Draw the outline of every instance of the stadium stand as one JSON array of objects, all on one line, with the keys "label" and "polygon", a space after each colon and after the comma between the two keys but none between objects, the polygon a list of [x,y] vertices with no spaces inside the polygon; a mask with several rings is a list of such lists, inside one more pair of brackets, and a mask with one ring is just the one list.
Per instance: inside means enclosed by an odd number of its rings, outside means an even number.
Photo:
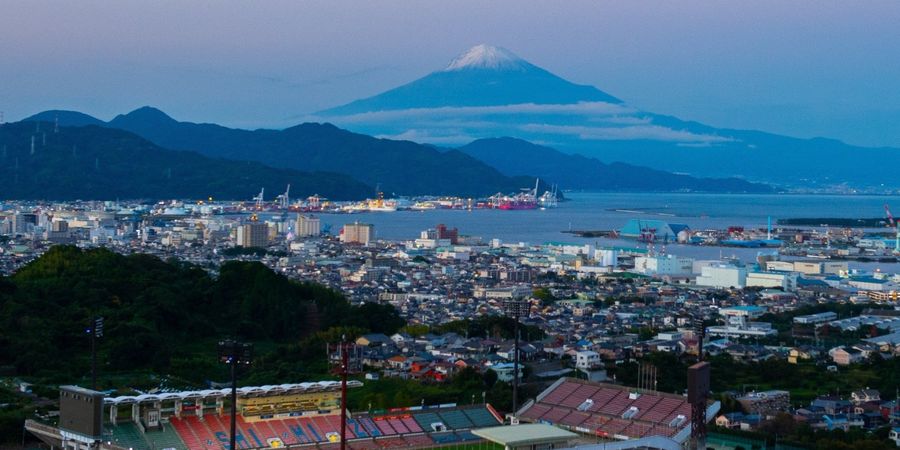
[{"label": "stadium stand", "polygon": [[[104,440],[131,450],[229,450],[230,408],[225,390],[212,389],[202,391],[172,392],[103,398]],[[339,384],[331,382],[238,388],[235,450],[253,450],[282,447],[301,448],[312,450],[339,449],[341,422],[339,410]],[[466,405],[445,404],[349,414],[346,424],[348,445],[351,450],[379,450],[385,448],[422,448],[484,441],[469,430],[502,425],[502,419],[490,405]]]},{"label": "stadium stand", "polygon": [[430,446],[434,444],[434,441],[425,434],[419,434],[417,435],[411,435],[404,438],[409,445],[416,446]]},{"label": "stadium stand", "polygon": [[473,426],[471,422],[463,412],[459,410],[448,411],[439,413],[439,415],[443,420],[444,423],[451,429],[467,429]]},{"label": "stadium stand", "polygon": [[682,420],[690,415],[690,406],[684,396],[650,391],[639,391],[623,386],[565,378],[556,382],[517,413],[522,421],[551,423],[580,433],[623,439],[632,439],[658,435],[671,437],[689,425],[689,420]]},{"label": "stadium stand", "polygon": [[423,431],[422,429],[411,415],[406,417],[402,418],[402,422],[407,429],[408,429],[410,433],[419,433]]},{"label": "stadium stand", "polygon": [[142,433],[134,423],[128,422],[109,427],[105,431],[106,439],[124,448],[132,448],[136,446],[141,446],[146,445],[142,436]]},{"label": "stadium stand", "polygon": [[441,418],[437,414],[428,412],[429,413],[418,413],[413,415],[414,419],[420,426],[423,430],[428,431],[434,431],[432,425],[435,424],[440,424],[446,427]]}]

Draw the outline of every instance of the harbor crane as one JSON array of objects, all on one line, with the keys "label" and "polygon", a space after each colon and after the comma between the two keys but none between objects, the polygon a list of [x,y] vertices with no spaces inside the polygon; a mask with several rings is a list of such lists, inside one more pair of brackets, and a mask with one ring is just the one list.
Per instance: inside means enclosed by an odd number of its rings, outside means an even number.
[{"label": "harbor crane", "polygon": [[255,202],[256,209],[261,210],[263,205],[264,193],[264,187],[263,187],[258,195],[253,198],[253,199],[256,203]]},{"label": "harbor crane", "polygon": [[885,203],[884,206],[885,213],[889,223],[889,227],[895,228],[895,243],[893,252],[896,254],[900,253],[900,222],[895,220],[887,203]]},{"label": "harbor crane", "polygon": [[283,209],[288,209],[290,204],[289,198],[290,186],[292,185],[288,184],[286,190],[283,194],[278,195],[277,199],[280,207]]}]

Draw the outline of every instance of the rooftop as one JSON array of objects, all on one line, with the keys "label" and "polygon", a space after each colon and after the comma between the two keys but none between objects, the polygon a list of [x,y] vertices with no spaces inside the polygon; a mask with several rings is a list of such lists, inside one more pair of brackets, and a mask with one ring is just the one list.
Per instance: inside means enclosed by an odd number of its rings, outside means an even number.
[{"label": "rooftop", "polygon": [[576,438],[576,434],[550,425],[537,423],[539,424],[522,424],[514,426],[502,426],[479,429],[471,431],[475,435],[496,443],[512,448],[523,446],[564,442]]}]

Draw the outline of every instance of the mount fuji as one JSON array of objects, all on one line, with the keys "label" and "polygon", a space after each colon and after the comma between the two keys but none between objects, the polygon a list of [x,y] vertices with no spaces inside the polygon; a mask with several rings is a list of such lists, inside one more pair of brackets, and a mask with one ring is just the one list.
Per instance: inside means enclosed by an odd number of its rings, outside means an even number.
[{"label": "mount fuji", "polygon": [[[607,163],[622,162],[701,177],[737,177],[792,188],[833,190],[868,189],[880,192],[900,188],[900,181],[894,176],[892,167],[900,164],[900,149],[881,149],[857,147],[825,138],[801,139],[755,131],[724,129],[645,111],[595,87],[572,83],[519,57],[508,50],[487,45],[478,45],[452,59],[447,66],[412,82],[373,96],[319,112],[313,116],[354,131],[384,138],[409,140],[446,147],[461,147],[476,140],[503,137],[517,138],[491,141],[494,155],[501,155],[510,160],[533,157],[534,151],[522,152],[522,140],[530,141],[549,151],[580,155]],[[541,161],[530,161],[533,168],[560,158],[554,154]],[[879,164],[858,164],[866,158],[878,160]],[[495,161],[501,171],[509,168]]]},{"label": "mount fuji", "polygon": [[445,68],[415,81],[375,96],[355,101],[343,106],[323,111],[322,116],[337,116],[378,111],[428,108],[486,106],[530,103],[539,104],[564,104],[588,101],[620,104],[620,100],[593,87],[571,83],[520,58],[506,49],[484,45],[478,45],[453,59]]}]

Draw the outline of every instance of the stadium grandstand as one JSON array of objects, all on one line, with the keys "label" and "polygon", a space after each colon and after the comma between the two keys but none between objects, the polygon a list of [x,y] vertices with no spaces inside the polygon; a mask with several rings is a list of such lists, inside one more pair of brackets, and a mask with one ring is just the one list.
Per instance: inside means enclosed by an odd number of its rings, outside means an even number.
[{"label": "stadium grandstand", "polygon": [[[52,446],[69,449],[92,448],[92,443],[100,441],[105,448],[139,450],[228,450],[230,419],[229,389],[206,390],[111,397],[102,397],[102,409],[78,411],[60,411],[60,417],[88,417],[84,420],[61,420],[56,424],[44,424],[33,421],[26,422],[26,429]],[[236,447],[242,450],[297,447],[313,449],[337,449],[340,442],[340,381],[237,388]],[[502,425],[502,418],[489,404],[471,405],[444,404],[347,414],[347,448],[354,450],[372,450],[384,448],[425,448],[484,442],[472,430]],[[90,396],[103,394],[75,387],[71,394],[61,390],[61,397],[75,395],[89,402]],[[85,423],[84,430],[101,430],[99,435],[84,434],[64,424]],[[350,380],[348,387],[360,387],[362,382]],[[91,420],[103,422],[90,427]]]},{"label": "stadium grandstand", "polygon": [[[691,437],[691,407],[687,398],[679,395],[631,388],[625,386],[592,382],[569,378],[561,378],[532,400],[525,404],[516,414],[518,420],[524,422],[550,424],[579,434],[594,442],[604,442],[605,448],[678,448]],[[714,402],[707,406],[707,420],[711,420],[719,410],[721,404]],[[661,446],[660,442],[672,444]]]}]

